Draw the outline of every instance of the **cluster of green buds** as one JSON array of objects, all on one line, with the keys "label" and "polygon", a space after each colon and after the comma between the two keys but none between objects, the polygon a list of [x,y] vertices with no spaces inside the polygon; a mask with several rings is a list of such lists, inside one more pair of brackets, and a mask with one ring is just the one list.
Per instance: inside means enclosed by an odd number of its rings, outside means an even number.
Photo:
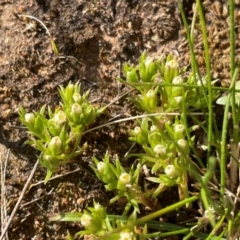
[{"label": "cluster of green buds", "polygon": [[153,59],[149,58],[147,58],[145,51],[141,56],[139,65],[135,67],[131,66],[126,63],[124,64],[123,69],[124,74],[126,77],[126,81],[125,81],[121,79],[118,80],[128,84],[137,89],[141,92],[142,95],[145,91],[145,93],[149,90],[150,90],[152,86],[151,83],[153,83],[155,78],[156,78],[157,68],[159,63],[159,59],[158,61],[153,61]]},{"label": "cluster of green buds", "polygon": [[[148,58],[144,52],[141,57],[138,65],[134,67],[125,63],[123,70],[126,79],[118,79],[121,83],[129,85],[139,91],[138,96],[131,100],[135,105],[146,113],[159,113],[159,116],[150,116],[138,122],[138,126],[130,131],[130,140],[137,143],[143,147],[145,154],[139,154],[138,156],[143,164],[150,168],[152,176],[147,179],[158,183],[164,186],[171,186],[175,184],[179,185],[183,193],[184,197],[188,197],[187,188],[187,173],[189,166],[189,161],[190,147],[186,137],[186,129],[181,120],[173,117],[172,113],[180,113],[190,111],[195,111],[203,107],[207,107],[206,96],[208,88],[206,79],[197,77],[190,73],[186,78],[186,68],[181,69],[176,58],[168,55],[166,59],[167,60]],[[214,101],[218,94],[215,92],[213,98]],[[188,129],[189,134],[194,129],[193,125],[192,130]],[[214,80],[211,84],[215,84]]]},{"label": "cluster of green buds", "polygon": [[[82,237],[90,236],[95,239],[94,237],[98,238],[99,237],[105,239],[109,239],[104,235],[108,234],[114,230],[114,228],[123,228],[122,232],[112,233],[110,238],[112,239],[127,240],[136,240],[137,238],[136,239],[137,234],[130,228],[124,228],[124,225],[129,222],[137,219],[137,215],[135,211],[130,215],[127,222],[126,223],[126,218],[119,216],[118,218],[114,218],[114,216],[108,215],[107,216],[106,208],[97,203],[94,202],[94,206],[92,207],[88,207],[85,211],[79,215],[81,215],[80,220],[78,212],[76,215],[77,216],[76,220],[79,219],[82,226],[85,228],[81,231],[76,234]],[[75,213],[71,214],[73,216],[74,214]]]},{"label": "cluster of green buds", "polygon": [[105,207],[101,206],[99,203],[95,203],[94,201],[94,205],[93,207],[89,207],[86,211],[85,209],[84,212],[80,219],[81,225],[86,229],[84,230],[79,232],[78,235],[83,236],[89,235],[92,234],[96,236],[101,236],[105,234],[107,230],[106,221],[107,215]]},{"label": "cluster of green buds", "polygon": [[[186,70],[185,68],[181,69],[176,58],[168,55],[165,61],[161,59],[154,60],[153,58],[147,58],[145,51],[141,56],[139,64],[135,67],[125,64],[123,70],[125,76],[125,80],[119,79],[120,82],[131,86],[139,91],[139,95],[133,99],[131,99],[133,103],[147,113],[165,112],[166,113],[174,111],[181,112],[183,100],[185,98],[184,104],[186,104],[186,109],[196,110],[207,105],[204,96],[206,89],[206,79],[197,80],[191,73],[188,78],[183,77],[183,75]],[[217,97],[215,93],[214,99]],[[215,80],[211,83],[214,84]]]},{"label": "cluster of green buds", "polygon": [[138,121],[139,125],[140,126],[136,126],[132,131],[131,129],[131,135],[129,139],[139,144],[140,145],[144,146],[148,144],[148,135],[149,129],[148,124],[148,120],[146,117],[142,122]]},{"label": "cluster of green buds", "polygon": [[149,177],[148,180],[158,183],[165,186],[172,186],[176,184],[180,184],[186,179],[182,179],[187,175],[189,155],[190,153],[190,148],[189,144],[186,139],[186,131],[185,127],[177,117],[174,119],[174,123],[170,122],[165,122],[163,129],[158,127],[152,123],[151,119],[146,117],[141,122],[139,121],[140,126],[136,127],[131,131],[131,135],[130,140],[139,144],[141,144],[146,154],[139,155],[142,162],[151,169],[151,174],[156,175],[153,177]]},{"label": "cluster of green buds", "polygon": [[128,173],[124,168],[123,168],[118,157],[116,157],[115,164],[110,163],[108,151],[102,161],[99,161],[95,156],[93,159],[96,166],[91,166],[96,175],[105,185],[106,190],[111,191],[115,190],[117,193],[115,197],[110,200],[110,204],[116,201],[122,197],[126,197],[129,204],[133,206],[135,210],[139,211],[138,204],[138,200],[141,201],[140,199],[136,199],[135,192],[136,194],[136,190],[139,190],[138,182],[141,166],[140,164],[135,167],[132,166]]},{"label": "cluster of green buds", "polygon": [[93,106],[88,100],[89,95],[91,91],[88,91],[82,95],[80,94],[81,88],[80,90],[80,85],[81,84],[77,83],[75,85],[70,83],[66,88],[65,88],[61,86],[59,90],[59,93],[61,97],[63,102],[61,105],[63,111],[65,112],[70,125],[71,129],[75,129],[78,131],[82,132],[82,129],[85,129],[85,127],[94,121],[96,117],[102,113],[105,109],[106,108],[100,108],[98,109],[94,107]]},{"label": "cluster of green buds", "polygon": [[98,115],[104,110],[104,108],[98,109],[91,105],[88,99],[89,91],[81,96],[80,91],[80,83],[75,84],[69,83],[66,88],[60,87],[59,92],[63,102],[62,102],[60,107],[53,112],[48,106],[48,117],[45,117],[46,106],[43,106],[39,112],[27,113],[24,108],[21,107],[19,113],[21,122],[27,127],[32,139],[27,142],[43,153],[42,154],[40,160],[41,165],[47,169],[47,174],[45,181],[49,179],[58,165],[69,162],[72,158],[82,153],[86,149],[87,145],[86,143],[82,145],[82,147],[79,146],[83,132],[87,125],[93,122]]},{"label": "cluster of green buds", "polygon": [[105,233],[106,228],[105,224],[105,220],[107,216],[107,213],[105,207],[102,206],[98,203],[94,203],[94,207],[93,208],[89,207],[88,210],[84,210],[84,212],[80,220],[85,229],[86,230],[80,233],[82,234],[94,234],[101,235]]}]

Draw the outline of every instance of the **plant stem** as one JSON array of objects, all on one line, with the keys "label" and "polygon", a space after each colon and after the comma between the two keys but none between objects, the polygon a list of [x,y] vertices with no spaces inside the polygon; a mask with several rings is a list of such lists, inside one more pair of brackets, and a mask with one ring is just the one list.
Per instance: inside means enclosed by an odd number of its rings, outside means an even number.
[{"label": "plant stem", "polygon": [[208,152],[207,159],[209,159],[210,155],[210,154],[212,139],[213,134],[212,133],[212,127],[214,123],[213,114],[213,109],[212,105],[213,99],[212,88],[211,79],[210,60],[209,51],[207,34],[205,21],[203,11],[202,5],[200,0],[197,0],[197,7],[200,19],[200,22],[202,31],[204,48],[205,61],[206,67],[207,76],[208,96]]},{"label": "plant stem", "polygon": [[225,181],[226,163],[226,150],[227,138],[228,120],[228,115],[230,106],[230,102],[232,91],[232,90],[235,86],[235,81],[237,77],[239,70],[237,67],[234,72],[233,79],[232,77],[230,88],[230,92],[227,98],[227,101],[225,107],[224,114],[222,131],[221,142],[221,147],[220,166],[220,198],[222,205],[223,203],[223,199],[225,190]]},{"label": "plant stem", "polygon": [[172,211],[174,211],[179,208],[185,205],[195,201],[198,199],[198,196],[194,196],[181,201],[180,201],[176,203],[159,210],[148,215],[138,219],[130,222],[124,226],[113,231],[108,233],[105,235],[101,237],[97,238],[98,240],[102,239],[109,239],[109,237],[113,234],[120,232],[125,229],[130,228],[130,229],[134,227],[136,225],[140,225],[145,224],[151,220],[161,216]]}]

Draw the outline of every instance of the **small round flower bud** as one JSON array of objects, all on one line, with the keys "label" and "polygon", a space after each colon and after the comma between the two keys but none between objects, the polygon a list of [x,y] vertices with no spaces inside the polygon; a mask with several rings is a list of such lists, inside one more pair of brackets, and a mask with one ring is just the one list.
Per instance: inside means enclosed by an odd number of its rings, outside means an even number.
[{"label": "small round flower bud", "polygon": [[147,57],[145,61],[145,66],[147,67],[153,62],[153,58]]},{"label": "small round flower bud", "polygon": [[74,84],[70,83],[70,85],[69,83],[67,87],[69,91],[73,92],[75,88]]},{"label": "small round flower bud", "polygon": [[26,113],[25,118],[26,122],[32,125],[32,123],[33,125],[35,121],[35,117],[33,113]]},{"label": "small round flower bud", "polygon": [[188,155],[190,150],[189,151],[189,146],[187,141],[184,139],[179,139],[177,142],[178,145],[184,155]]},{"label": "small round flower bud", "polygon": [[131,131],[131,136],[132,134],[131,140],[135,141],[136,142],[141,145],[146,145],[148,142],[148,138],[147,133],[142,130],[141,127],[138,126],[134,128],[135,129]]},{"label": "small round flower bud", "polygon": [[117,183],[117,189],[123,191],[125,191],[127,186],[127,184],[129,184],[131,180],[131,176],[127,173],[122,173],[119,177]]},{"label": "small round flower bud", "polygon": [[185,126],[182,124],[176,124],[174,127],[174,131],[179,133],[183,133],[185,129]]},{"label": "small round flower bud", "polygon": [[61,110],[55,114],[53,118],[54,123],[57,125],[61,125],[67,121],[67,119],[66,115],[64,111]]},{"label": "small round flower bud", "polygon": [[132,240],[133,238],[133,233],[131,232],[121,232],[120,235],[120,240]]},{"label": "small round flower bud", "polygon": [[174,97],[175,100],[177,104],[180,104],[182,101],[183,97],[181,96],[177,96],[179,97]]},{"label": "small round flower bud", "polygon": [[[184,87],[178,86],[173,86],[172,89],[172,94],[171,92],[172,97],[175,97],[182,96],[183,88]],[[174,78],[172,82],[174,84],[183,84],[183,82],[184,82],[182,77],[180,76],[178,76]]]},{"label": "small round flower bud", "polygon": [[147,109],[152,112],[155,112],[156,107],[157,103],[157,89],[153,90],[149,90],[146,94],[144,98],[144,104]]},{"label": "small round flower bud", "polygon": [[127,173],[122,173],[119,178],[119,181],[123,183],[124,184],[128,184],[131,180],[131,176]]},{"label": "small round flower bud", "polygon": [[156,154],[161,156],[162,155],[166,154],[167,150],[167,149],[164,145],[160,144],[157,144],[154,148],[153,150]]},{"label": "small round flower bud", "polygon": [[134,128],[134,133],[136,136],[141,134],[142,132],[141,128],[137,126],[137,127]]},{"label": "small round flower bud", "polygon": [[174,127],[174,136],[175,140],[184,138],[185,126],[182,124],[176,124]]},{"label": "small round flower bud", "polygon": [[152,132],[154,132],[158,131],[158,128],[154,125],[152,125],[150,128],[151,133]]},{"label": "small round flower bud", "polygon": [[49,148],[53,155],[60,155],[62,152],[62,142],[60,138],[61,137],[56,136],[52,138],[48,145]]},{"label": "small round flower bud", "polygon": [[81,224],[86,228],[90,227],[92,224],[92,217],[91,216],[87,214],[83,214],[80,220]]},{"label": "small round flower bud", "polygon": [[81,114],[82,112],[82,108],[78,103],[74,103],[72,106],[71,110],[73,114]]},{"label": "small round flower bud", "polygon": [[179,174],[179,173],[174,165],[168,165],[165,169],[165,173],[168,177],[173,178],[177,178]]},{"label": "small round flower bud", "polygon": [[75,102],[76,103],[80,103],[80,102],[82,99],[81,95],[79,93],[75,93],[73,94],[73,98]]},{"label": "small round flower bud", "polygon": [[184,82],[183,78],[180,76],[178,76],[174,78],[172,82],[174,84],[183,84]]},{"label": "small round flower bud", "polygon": [[179,65],[178,61],[177,61],[174,59],[171,60],[166,63],[166,66],[167,68],[176,69],[180,66]]},{"label": "small round flower bud", "polygon": [[179,139],[181,140],[177,140],[179,141],[177,142],[179,147],[184,148],[187,146],[187,141],[184,139]]},{"label": "small round flower bud", "polygon": [[81,108],[80,104],[76,103],[74,103],[71,108],[71,113],[70,113],[72,118],[71,121],[73,121],[75,123],[79,123],[80,120],[82,115],[83,115],[82,110],[82,106]]},{"label": "small round flower bud", "polygon": [[149,90],[146,94],[147,98],[152,99],[156,98],[155,97],[155,95],[154,90]]},{"label": "small round flower bud", "polygon": [[100,219],[105,219],[107,215],[106,214],[106,210],[103,206],[98,203],[96,203],[94,207],[95,211]]},{"label": "small round flower bud", "polygon": [[183,98],[182,96],[176,96],[171,99],[169,104],[168,105],[169,107],[174,109],[177,108],[177,109],[181,108],[181,105]]},{"label": "small round flower bud", "polygon": [[97,165],[97,169],[100,174],[104,173],[105,172],[106,164],[103,162],[99,162]]},{"label": "small round flower bud", "polygon": [[53,160],[53,157],[50,155],[45,155],[44,158],[44,160],[49,161]]}]

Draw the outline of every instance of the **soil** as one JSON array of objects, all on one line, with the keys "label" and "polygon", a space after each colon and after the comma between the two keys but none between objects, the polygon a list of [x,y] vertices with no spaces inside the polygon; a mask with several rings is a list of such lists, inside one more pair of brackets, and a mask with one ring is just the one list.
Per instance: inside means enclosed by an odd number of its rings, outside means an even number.
[{"label": "soil", "polygon": [[[178,7],[177,0],[158,1],[146,0],[74,0],[28,0],[2,0],[0,6],[0,154],[2,166],[6,166],[5,178],[5,195],[2,185],[1,189],[6,201],[6,215],[9,216],[36,161],[36,151],[23,143],[28,137],[25,129],[18,128],[20,124],[18,117],[19,106],[23,106],[28,111],[39,110],[43,104],[47,104],[54,108],[59,104],[58,86],[66,86],[69,81],[75,82],[80,80],[82,91],[91,90],[91,101],[97,104],[107,104],[126,90],[124,86],[117,83],[116,78],[122,75],[121,70],[124,62],[137,63],[139,57],[144,50],[151,56],[165,56],[171,53],[177,57],[183,66],[189,66],[189,52]],[[127,134],[132,122],[99,130],[86,136],[89,146],[88,151],[79,159],[58,169],[56,175],[69,174],[51,181],[45,185],[41,182],[45,175],[45,170],[39,166],[21,204],[7,233],[8,239],[15,240],[66,239],[67,229],[73,234],[81,230],[80,223],[70,223],[48,222],[49,214],[61,212],[80,211],[87,206],[91,206],[93,199],[108,206],[109,197],[103,186],[96,178],[89,167],[93,154],[101,158],[108,149],[111,155],[117,154],[122,158],[131,146]],[[211,60],[213,79],[220,79],[221,85],[227,85],[229,77],[229,55],[228,32],[228,15],[224,1],[204,1],[204,6],[209,35],[210,51],[214,56]],[[105,114],[99,119],[95,126],[112,118],[119,118],[131,115],[132,107],[125,98],[112,104]],[[200,28],[197,24],[194,32],[196,44],[195,49],[202,74],[205,72]],[[185,0],[183,5],[189,21],[191,21],[193,0]],[[163,206],[167,205],[175,192],[174,188],[160,200]],[[180,222],[175,213],[171,216],[167,216],[169,222],[176,223]],[[32,17],[36,18],[44,23],[51,35],[49,36],[43,26]],[[51,42],[56,44],[58,54],[54,53]],[[184,220],[192,218],[192,212],[186,215]],[[240,17],[238,4],[236,10],[236,17]],[[237,54],[239,50],[239,43],[237,43]],[[178,200],[177,194],[173,201]],[[236,33],[238,40],[238,27]]]}]

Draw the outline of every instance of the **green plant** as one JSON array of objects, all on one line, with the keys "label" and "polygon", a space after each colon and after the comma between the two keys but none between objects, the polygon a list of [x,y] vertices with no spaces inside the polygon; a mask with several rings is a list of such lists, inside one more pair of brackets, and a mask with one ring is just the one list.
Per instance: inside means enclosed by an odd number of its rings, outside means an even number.
[{"label": "green plant", "polygon": [[[96,157],[93,158],[95,165],[91,167],[97,176],[104,184],[107,191],[112,191],[116,194],[110,201],[110,205],[121,198],[126,198],[126,204],[123,212],[119,219],[119,224],[114,224],[115,228],[109,226],[109,215],[105,212],[104,218],[99,218],[95,208],[90,208],[80,217],[82,224],[86,230],[80,232],[81,236],[84,234],[92,234],[93,236],[103,238],[112,232],[111,237],[118,236],[117,240],[121,236],[114,233],[119,233],[133,228],[139,221],[136,217],[127,224],[124,219],[128,216],[133,216],[140,212],[139,204],[154,210],[157,203],[157,197],[168,188],[177,185],[179,189],[179,199],[183,201],[187,208],[190,206],[192,201],[197,199],[197,197],[189,198],[188,183],[188,176],[194,176],[201,184],[205,188],[202,192],[202,197],[206,199],[210,195],[206,188],[207,182],[212,176],[215,166],[215,158],[211,164],[211,171],[207,171],[204,176],[197,170],[192,161],[190,156],[192,149],[189,142],[193,142],[195,138],[190,135],[201,126],[197,125],[188,126],[186,122],[187,115],[194,112],[200,108],[207,108],[207,104],[203,105],[204,99],[205,85],[196,83],[191,73],[186,80],[178,74],[184,73],[184,69],[180,70],[177,61],[169,55],[166,61],[160,59],[156,61],[149,60],[143,52],[138,66],[134,67],[124,64],[124,71],[127,80],[120,79],[120,81],[130,85],[140,92],[138,97],[130,100],[139,108],[150,115],[142,119],[137,121],[139,125],[134,128],[130,133],[130,140],[141,145],[145,153],[137,154],[129,154],[129,157],[134,157],[139,160],[137,165],[133,165],[130,169],[124,169],[121,162],[117,156],[113,165],[107,152],[105,156],[100,162]],[[155,189],[148,190],[139,186],[139,180],[141,169],[145,166],[150,169],[150,176],[146,177],[144,181],[149,181],[159,184]],[[138,233],[140,239],[147,239],[152,236],[159,236],[162,234],[153,231],[151,221],[151,216],[146,216],[143,230]],[[76,215],[66,215],[62,221],[72,219],[79,220],[79,216],[77,212]],[[212,211],[208,215],[209,221],[214,224],[214,215]],[[196,228],[185,230],[191,235],[196,234]],[[201,220],[196,224],[199,228],[203,225]],[[207,200],[205,205],[209,205],[209,200]],[[137,234],[131,230],[134,237]],[[58,215],[50,219],[54,220]],[[151,113],[156,114],[151,117]],[[151,232],[147,231],[151,228]]]},{"label": "green plant", "polygon": [[[134,104],[146,113],[159,113],[159,116],[149,117],[144,118],[135,129],[131,131],[131,140],[143,146],[145,154],[138,155],[143,163],[151,168],[151,173],[157,175],[146,179],[160,184],[151,197],[155,197],[168,187],[178,184],[180,193],[182,193],[180,200],[189,197],[187,184],[188,172],[191,173],[193,168],[190,157],[191,148],[187,139],[187,135],[190,142],[194,142],[194,137],[189,138],[190,134],[200,126],[194,125],[188,127],[184,118],[191,113],[196,111],[201,108],[206,110],[207,104],[204,97],[207,92],[205,88],[206,84],[205,78],[197,81],[195,77],[190,73],[188,78],[184,79],[182,75],[186,69],[180,69],[177,60],[169,55],[165,61],[159,59],[155,61],[147,58],[144,52],[137,67],[133,67],[125,64],[123,69],[127,80],[119,79],[123,83],[128,84],[140,92],[136,99],[130,99]],[[217,94],[215,91],[214,97],[212,101],[216,100]],[[169,113],[175,113],[176,117]]]},{"label": "green plant", "polygon": [[95,118],[103,112],[105,108],[97,109],[88,102],[89,91],[82,95],[80,93],[80,83],[75,84],[69,83],[66,88],[60,87],[59,92],[62,99],[62,102],[58,108],[53,112],[49,106],[48,109],[48,117],[45,116],[46,106],[43,106],[39,112],[27,113],[25,109],[21,107],[19,113],[21,122],[27,127],[32,139],[26,142],[32,145],[41,152],[40,161],[41,165],[47,169],[47,174],[45,180],[47,182],[56,168],[60,165],[69,162],[73,158],[82,153],[87,148],[87,143],[84,143],[80,148],[81,139],[85,128],[95,120]]},{"label": "green plant", "polygon": [[[136,99],[131,99],[134,104],[148,114],[154,113],[156,116],[148,116],[138,121],[138,125],[130,133],[130,140],[142,146],[145,153],[141,154],[129,154],[129,157],[136,157],[140,160],[137,165],[133,165],[130,169],[126,169],[121,165],[121,161],[116,157],[115,164],[111,164],[108,152],[100,162],[96,157],[93,158],[95,165],[90,167],[104,184],[107,191],[113,191],[116,195],[110,200],[111,204],[122,198],[126,198],[126,204],[123,212],[117,221],[108,215],[105,208],[96,203],[93,208],[89,208],[84,213],[68,214],[63,218],[56,215],[50,220],[80,221],[86,230],[78,232],[81,236],[90,234],[96,237],[103,237],[112,232],[111,237],[123,239],[127,236],[135,239],[138,234],[143,239],[153,236],[158,236],[159,232],[153,232],[152,224],[148,222],[154,218],[148,215],[145,221],[140,223],[145,227],[138,233],[133,230],[138,221],[137,215],[140,211],[139,204],[154,210],[157,203],[157,196],[170,187],[177,185],[179,189],[179,199],[188,207],[197,197],[189,198],[188,183],[188,176],[195,174],[196,179],[201,179],[201,175],[194,166],[190,158],[191,148],[189,141],[193,143],[194,137],[189,136],[199,125],[187,126],[186,121],[187,113],[192,113],[201,107],[208,107],[203,104],[205,88],[201,89],[198,84],[194,84],[194,79],[191,73],[186,80],[178,74],[184,73],[184,69],[180,70],[176,60],[169,56],[166,61],[162,60],[153,61],[146,58],[147,54],[143,53],[138,66],[135,67],[124,65],[126,80],[119,80],[130,85],[140,92]],[[48,171],[45,181],[48,180],[57,166],[68,162],[83,151],[88,146],[84,143],[80,149],[79,145],[84,130],[105,108],[97,110],[86,100],[90,92],[80,95],[80,86],[77,82],[74,86],[71,82],[66,88],[61,87],[59,91],[62,101],[59,107],[54,112],[48,107],[48,118],[44,116],[46,105],[38,112],[28,113],[21,107],[20,112],[20,119],[28,128],[33,139],[28,142],[42,152],[40,162]],[[142,188],[139,184],[140,173],[143,166],[149,167],[151,174],[143,181],[150,181],[158,184],[157,188],[149,190]],[[210,222],[214,216],[209,214]],[[212,176],[207,172],[206,177]],[[194,232],[188,229],[189,234]],[[208,191],[203,192],[204,197]],[[134,85],[131,79],[134,78]],[[164,212],[160,211],[159,216]],[[152,229],[149,234],[148,229]]]},{"label": "green plant", "polygon": [[94,156],[94,160],[96,167],[91,166],[96,175],[105,185],[106,191],[115,191],[115,196],[110,200],[110,204],[114,203],[121,198],[127,198],[127,203],[125,209],[122,216],[126,216],[131,208],[132,206],[136,212],[140,213],[138,204],[140,203],[146,206],[151,205],[151,201],[142,190],[139,184],[139,176],[141,168],[141,164],[136,165],[138,166],[133,166],[127,171],[123,168],[117,156],[114,165],[109,162],[109,156],[107,152],[102,161],[97,160]]},{"label": "green plant", "polygon": [[[236,210],[237,196],[230,194],[226,187],[226,176],[227,158],[231,159],[230,177],[232,185],[231,189],[235,191],[238,182],[237,175],[239,152],[238,146],[239,138],[239,81],[236,82],[238,71],[234,61],[234,20],[233,15],[234,1],[229,0],[230,17],[231,55],[231,83],[229,89],[215,88],[211,76],[207,34],[202,4],[200,0],[196,0],[193,22],[191,32],[188,26],[181,1],[179,5],[189,45],[191,57],[191,72],[186,72],[186,68],[181,69],[176,58],[168,55],[166,59],[152,59],[143,53],[137,66],[125,64],[123,68],[124,78],[118,80],[134,89],[137,93],[136,97],[129,96],[130,101],[144,113],[145,117],[138,119],[136,127],[129,132],[129,139],[143,148],[141,153],[130,153],[126,158],[134,158],[137,163],[128,168],[122,166],[121,160],[117,157],[112,161],[107,151],[102,160],[93,157],[92,169],[98,179],[102,181],[107,191],[111,192],[115,195],[110,200],[110,204],[116,203],[120,199],[125,199],[126,204],[121,215],[109,215],[106,208],[97,203],[83,212],[56,214],[50,217],[50,221],[79,221],[84,229],[76,234],[82,236],[90,235],[94,239],[148,239],[152,237],[165,237],[178,234],[183,234],[185,240],[194,237],[201,239],[230,239],[237,235],[240,215]],[[58,165],[67,162],[73,157],[79,154],[85,149],[86,145],[79,147],[84,129],[105,109],[95,110],[87,100],[88,94],[79,95],[80,86],[71,84],[65,89],[61,87],[60,92],[63,102],[60,108],[53,112],[48,108],[48,118],[44,118],[45,106],[37,113],[26,113],[24,109],[19,110],[21,121],[27,126],[33,138],[29,143],[33,145],[43,153],[40,161],[48,170],[47,180]],[[202,216],[195,219],[186,227],[155,221],[155,219],[171,211],[177,211],[182,207],[191,208],[192,203],[197,200],[202,207]],[[201,76],[194,52],[194,41],[193,32],[196,16],[198,16],[203,38],[206,67],[206,76]],[[179,194],[179,201],[162,209],[157,209],[158,198],[165,190],[177,185]],[[204,163],[196,150],[195,131],[200,129],[206,135],[207,144],[203,147],[208,152]],[[225,109],[222,129],[217,128],[213,110],[215,101],[219,104],[225,105]],[[229,110],[232,114],[233,128],[230,134],[231,142],[231,155],[226,148],[228,130]],[[188,188],[190,178],[194,183],[196,190],[192,197]],[[153,212],[139,218],[143,206],[150,208]],[[220,173],[219,186],[211,182],[218,180],[214,170],[219,168]],[[214,185],[214,191],[219,192],[219,199],[214,199],[210,187]],[[211,232],[205,235],[200,231],[208,225]],[[229,91],[228,95],[218,98],[220,91]],[[150,190],[146,187],[149,182],[154,184]],[[146,176],[141,175],[144,168],[147,172]],[[68,232],[68,240],[73,238]],[[196,117],[200,110],[201,118]]]}]

